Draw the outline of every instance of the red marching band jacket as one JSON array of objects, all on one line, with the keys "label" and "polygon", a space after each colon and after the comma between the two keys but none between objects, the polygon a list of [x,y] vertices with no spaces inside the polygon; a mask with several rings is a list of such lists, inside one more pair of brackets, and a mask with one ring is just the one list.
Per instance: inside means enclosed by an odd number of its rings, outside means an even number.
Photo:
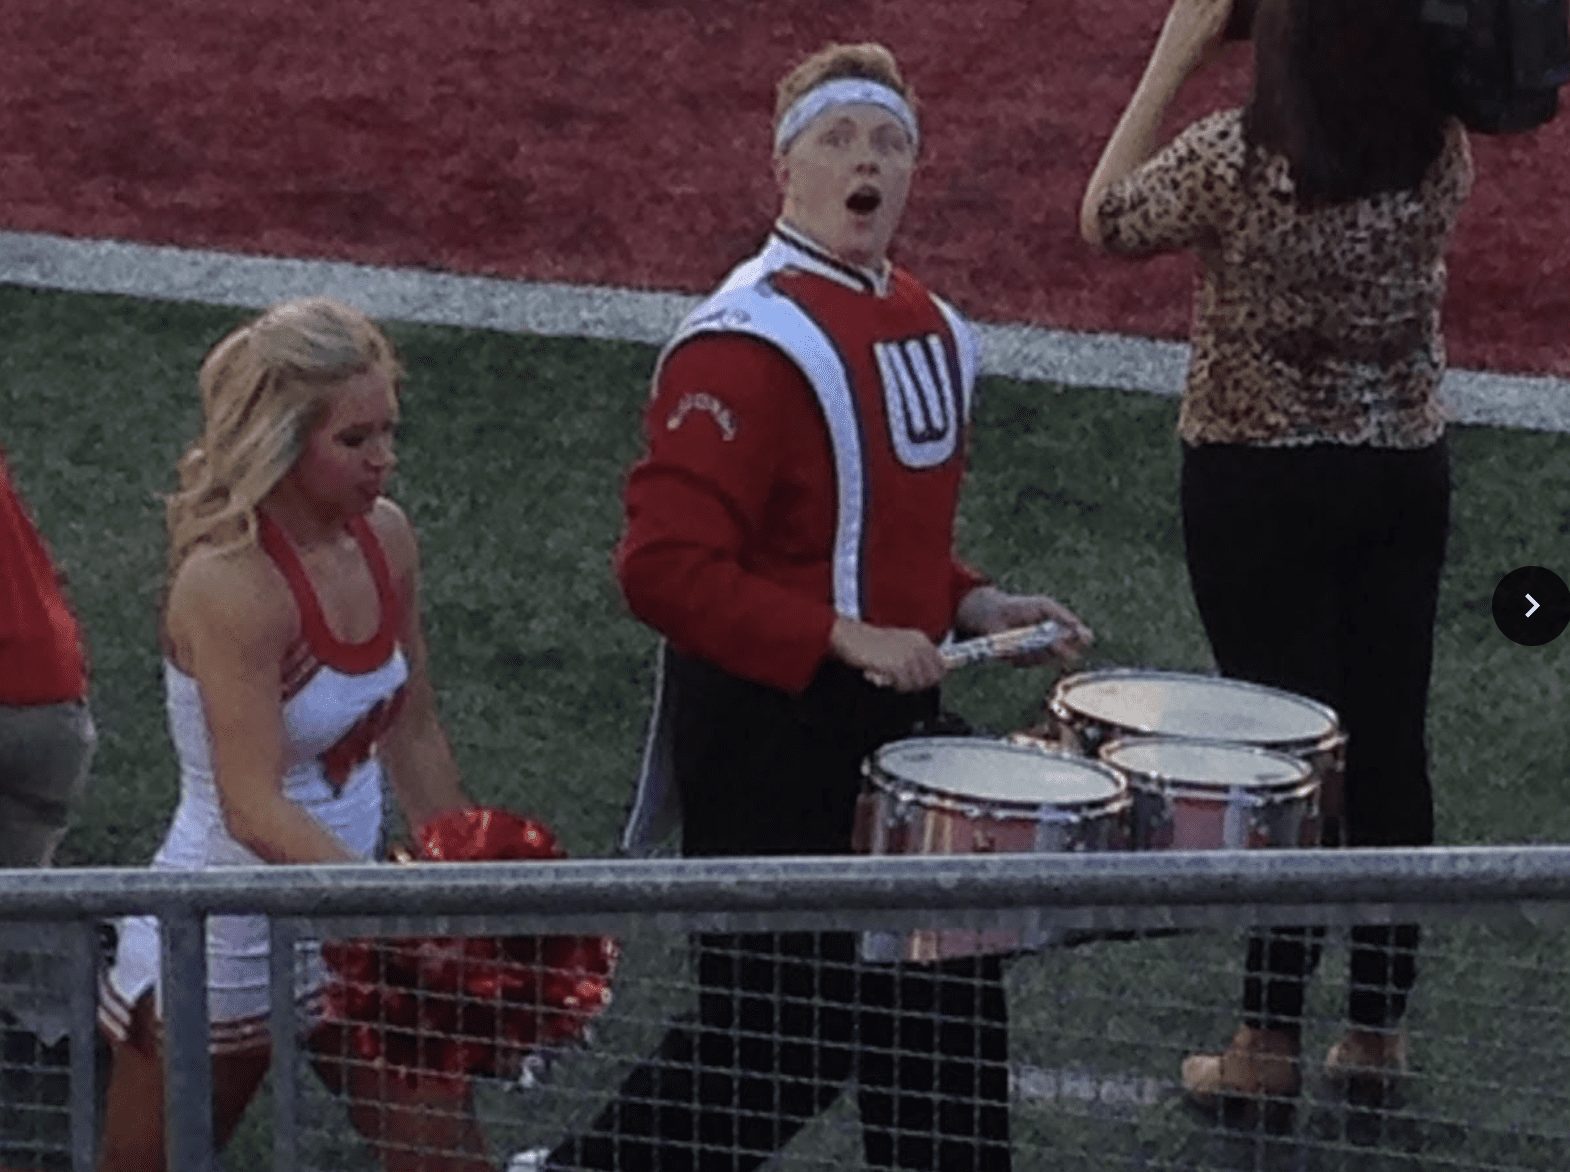
[{"label": "red marching band jacket", "polygon": [[[985,579],[953,555],[953,524],[965,463],[977,362],[973,334],[960,315],[900,269],[881,277],[843,264],[780,224],[762,253],[742,265],[684,322],[659,358],[646,419],[647,452],[629,474],[625,492],[626,528],[615,555],[618,577],[631,610],[679,651],[740,677],[793,693],[803,691],[827,654],[836,614],[882,626],[918,628],[937,641],[949,635],[960,599]],[[674,827],[678,814],[658,696],[639,787],[623,837],[624,850],[647,849]]]}]

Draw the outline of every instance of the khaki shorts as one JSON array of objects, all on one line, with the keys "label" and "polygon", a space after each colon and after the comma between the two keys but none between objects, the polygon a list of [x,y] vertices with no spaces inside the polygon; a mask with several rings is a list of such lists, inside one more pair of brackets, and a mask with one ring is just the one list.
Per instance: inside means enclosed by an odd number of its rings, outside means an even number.
[{"label": "khaki shorts", "polygon": [[96,743],[96,733],[89,709],[84,700],[56,704],[22,707],[0,706],[0,868],[48,866],[85,794],[89,769]]}]

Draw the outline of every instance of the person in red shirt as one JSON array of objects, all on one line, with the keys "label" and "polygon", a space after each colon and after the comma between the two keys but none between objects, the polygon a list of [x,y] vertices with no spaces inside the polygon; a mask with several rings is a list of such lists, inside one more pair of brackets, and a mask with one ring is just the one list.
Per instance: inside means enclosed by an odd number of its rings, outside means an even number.
[{"label": "person in red shirt", "polygon": [[[62,578],[22,500],[0,451],[0,868],[48,867],[85,793],[96,737],[87,699],[87,663],[80,627],[63,593]],[[66,1013],[63,1006],[52,1006],[47,988],[21,988],[21,999],[0,1007],[0,1079],[9,1092],[43,1111],[50,1107],[51,1088],[64,1082]],[[43,1159],[37,1136],[0,1134],[0,1152],[30,1162]]]},{"label": "person in red shirt", "polygon": [[[940,641],[1056,619],[1066,630],[1052,653],[1071,659],[1089,643],[1089,631],[1052,598],[1006,593],[954,555],[954,520],[967,451],[977,358],[970,326],[887,256],[917,162],[918,130],[911,95],[886,48],[833,45],[804,61],[780,85],[774,157],[784,208],[761,254],[740,266],[680,328],[659,359],[646,418],[647,449],[625,484],[625,530],[614,560],[631,611],[663,636],[658,697],[643,774],[622,844],[628,852],[648,848],[678,823],[686,856],[849,853],[861,763],[878,745],[930,728],[939,715]],[[534,1160],[554,1168],[756,1168],[855,1079],[870,1167],[1006,1170],[1009,1164],[1006,1015],[997,956],[894,968],[858,964],[853,933],[705,934],[694,941],[700,1000],[696,1026],[675,1028],[588,1130]]]},{"label": "person in red shirt", "polygon": [[65,597],[61,577],[21,499],[0,452],[0,829],[0,868],[48,866],[82,797],[95,744],[94,728],[87,702],[87,662],[80,628]]}]

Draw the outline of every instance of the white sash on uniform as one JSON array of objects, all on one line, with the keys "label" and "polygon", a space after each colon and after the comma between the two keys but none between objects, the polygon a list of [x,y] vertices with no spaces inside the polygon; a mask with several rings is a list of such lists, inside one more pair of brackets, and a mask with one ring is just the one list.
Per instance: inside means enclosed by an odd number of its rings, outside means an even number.
[{"label": "white sash on uniform", "polygon": [[[797,304],[771,287],[770,275],[790,267],[822,272],[818,261],[776,233],[760,254],[736,268],[713,295],[687,317],[660,355],[652,385],[656,390],[664,363],[680,345],[708,333],[746,334],[769,343],[799,367],[817,398],[830,437],[837,488],[837,515],[832,564],[833,604],[838,615],[861,618],[861,552],[865,514],[862,436],[849,375],[830,336]],[[639,779],[621,836],[621,851],[631,855],[650,855],[681,826],[680,796],[673,777],[668,688],[664,688],[665,644],[661,642],[656,665],[656,691]],[[958,315],[940,299],[933,297],[948,323],[960,357],[964,407],[968,415],[977,365],[971,337]]]}]

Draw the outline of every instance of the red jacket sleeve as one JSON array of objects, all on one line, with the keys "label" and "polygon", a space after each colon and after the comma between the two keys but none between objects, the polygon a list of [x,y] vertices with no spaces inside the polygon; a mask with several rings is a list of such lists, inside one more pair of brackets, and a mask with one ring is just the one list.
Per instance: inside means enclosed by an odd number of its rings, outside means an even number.
[{"label": "red jacket sleeve", "polygon": [[766,510],[785,447],[780,437],[821,426],[810,388],[792,362],[763,341],[742,335],[712,335],[689,341],[667,357],[645,417],[646,452],[629,473],[624,495],[625,529],[615,555],[617,576],[630,610],[682,651],[706,660],[732,674],[791,692],[804,689],[826,654],[835,614],[832,605],[747,571],[746,555],[761,539]]},{"label": "red jacket sleeve", "polygon": [[0,704],[23,706],[58,703],[83,698],[87,688],[87,663],[79,625],[63,593],[60,577],[41,536],[11,482],[4,458],[0,453]]}]

